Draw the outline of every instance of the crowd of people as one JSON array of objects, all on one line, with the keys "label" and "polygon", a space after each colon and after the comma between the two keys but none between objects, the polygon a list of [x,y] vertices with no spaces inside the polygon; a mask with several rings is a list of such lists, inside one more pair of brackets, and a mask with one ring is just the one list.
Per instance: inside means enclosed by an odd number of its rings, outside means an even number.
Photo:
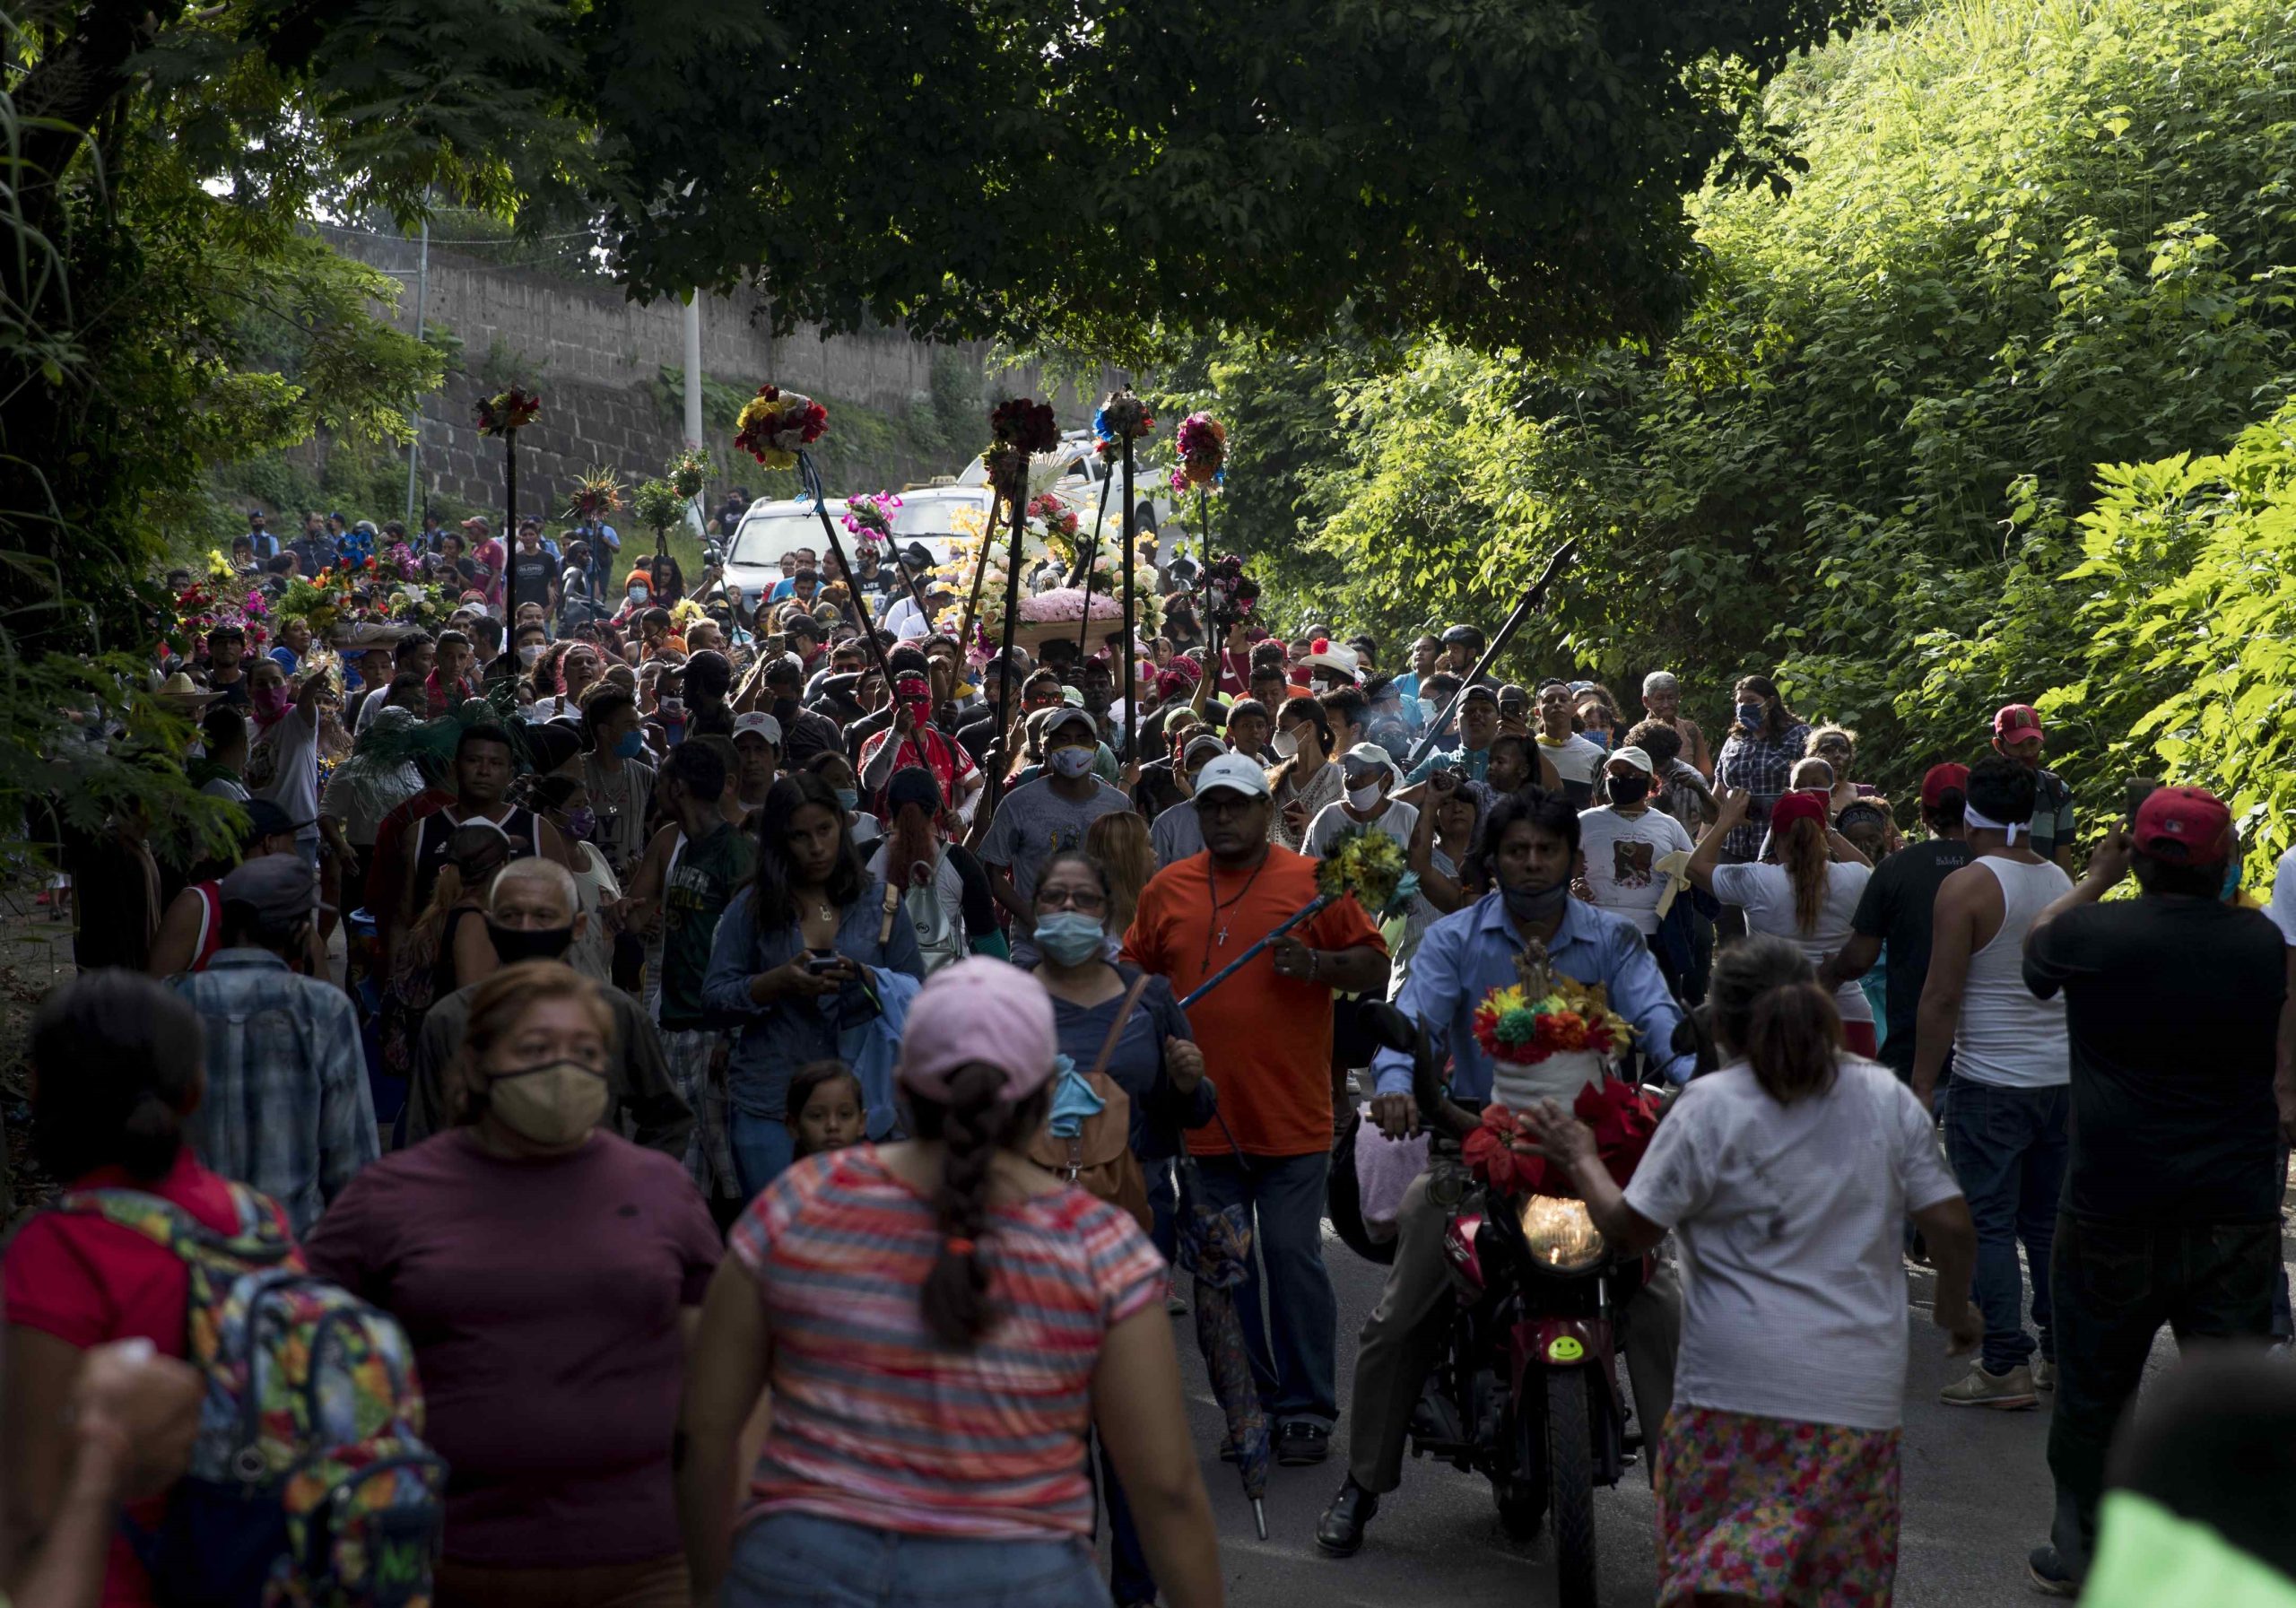
[{"label": "crowd of people", "polygon": [[[1396,1144],[1420,1127],[1411,1055],[1374,1041],[1367,1005],[1388,1000],[1428,1031],[1451,1099],[1478,1109],[1499,1097],[1477,1011],[1534,957],[1601,997],[1631,1034],[1611,1070],[1666,1095],[1648,1153],[1622,1181],[1567,1100],[1513,1114],[1615,1248],[1662,1253],[1621,1326],[1657,1493],[1662,1603],[1886,1603],[1895,1571],[1909,1256],[1932,1273],[1931,1317],[1971,1363],[1942,1400],[1993,1412],[2054,1404],[2047,1432],[2057,1501],[2030,1578],[2067,1595],[2116,1556],[2109,1452],[2154,1336],[2286,1344],[2279,1212],[2296,1111],[2296,872],[2259,913],[2227,806],[2196,787],[2133,787],[2126,817],[2084,844],[2035,709],[2009,704],[1899,807],[1860,779],[1856,733],[1796,715],[1773,678],[1644,677],[1638,708],[1594,680],[1500,681],[1472,623],[1387,648],[1306,618],[1295,636],[1213,619],[1185,557],[1160,565],[1165,634],[969,652],[922,552],[792,553],[764,597],[621,552],[611,526],[382,529],[315,516],[284,545],[254,516],[232,561],[261,586],[404,543],[453,600],[440,629],[215,630],[152,668],[197,729],[191,776],[244,818],[235,856],[169,865],[130,813],[68,840],[81,973],[42,1004],[31,1041],[34,1147],[65,1192],[6,1247],[7,1409],[5,1494],[18,1601],[76,1555],[111,1605],[171,1600],[126,1531],[89,1526],[88,1491],[155,1524],[189,1452],[180,1360],[205,1282],[91,1202],[130,1191],[196,1235],[230,1233],[251,1187],[302,1265],[403,1328],[446,1473],[434,1600],[453,1604],[1218,1604],[1219,1544],[1180,1394],[1174,1261],[1196,1210],[1241,1218],[1256,1247],[1234,1300],[1279,1467],[1322,1465],[1346,1424],[1347,1473],[1314,1538],[1329,1555],[1355,1553],[1400,1471],[1446,1278],[1442,1203],[1414,1183],[1345,1399],[1324,1215],[1357,1116]],[[1338,898],[1254,951],[1318,897],[1318,868],[1370,834],[1392,839],[1416,878],[1396,911]],[[2224,1518],[2235,1543],[2292,1574],[2284,1534]]]}]

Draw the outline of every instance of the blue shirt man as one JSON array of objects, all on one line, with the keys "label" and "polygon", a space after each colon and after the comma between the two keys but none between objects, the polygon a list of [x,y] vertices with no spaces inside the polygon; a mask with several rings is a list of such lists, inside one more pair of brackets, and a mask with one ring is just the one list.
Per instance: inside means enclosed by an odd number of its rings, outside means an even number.
[{"label": "blue shirt man", "polygon": [[[1506,911],[1503,895],[1496,891],[1428,927],[1396,1004],[1405,1014],[1427,1025],[1439,1056],[1447,1047],[1452,1058],[1451,1099],[1472,1108],[1488,1103],[1493,1085],[1493,1066],[1472,1031],[1473,1015],[1491,991],[1519,981],[1515,961],[1524,945]],[[1572,898],[1547,949],[1552,969],[1585,985],[1605,987],[1612,1008],[1635,1028],[1635,1041],[1677,1084],[1691,1077],[1695,1059],[1674,1054],[1671,1040],[1682,1015],[1633,921]],[[1403,1052],[1382,1047],[1373,1060],[1378,1094],[1409,1094],[1412,1086],[1412,1058]]]}]

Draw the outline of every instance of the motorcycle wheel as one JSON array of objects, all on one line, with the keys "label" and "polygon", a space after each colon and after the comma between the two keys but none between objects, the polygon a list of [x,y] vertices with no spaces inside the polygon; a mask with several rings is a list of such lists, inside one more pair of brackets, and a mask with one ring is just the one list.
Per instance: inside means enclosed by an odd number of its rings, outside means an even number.
[{"label": "motorcycle wheel", "polygon": [[1594,1489],[1588,1373],[1578,1369],[1557,1369],[1547,1374],[1546,1384],[1548,1472],[1553,1517],[1559,1608],[1596,1608],[1596,1543],[1594,1517]]}]

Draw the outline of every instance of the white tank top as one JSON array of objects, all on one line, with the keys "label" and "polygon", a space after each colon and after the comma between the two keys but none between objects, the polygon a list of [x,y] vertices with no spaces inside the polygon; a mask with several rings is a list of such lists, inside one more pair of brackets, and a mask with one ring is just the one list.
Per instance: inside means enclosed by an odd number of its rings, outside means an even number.
[{"label": "white tank top", "polygon": [[2051,861],[2026,865],[1995,856],[1980,856],[1971,863],[1989,871],[2000,883],[2005,913],[1998,933],[1970,958],[1954,1042],[1953,1074],[1996,1086],[2040,1089],[2069,1082],[2069,1056],[2065,1001],[2061,992],[2048,1001],[2036,997],[2023,983],[2022,960],[2024,937],[2043,908],[2072,886],[2069,876]]}]

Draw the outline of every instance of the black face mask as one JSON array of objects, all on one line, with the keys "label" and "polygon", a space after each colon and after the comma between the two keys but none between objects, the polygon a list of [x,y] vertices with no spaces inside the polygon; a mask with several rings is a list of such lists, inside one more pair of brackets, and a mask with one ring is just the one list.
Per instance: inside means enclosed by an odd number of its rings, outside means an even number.
[{"label": "black face mask", "polygon": [[1612,775],[1605,778],[1605,791],[1611,804],[1622,806],[1630,806],[1640,802],[1648,796],[1651,788],[1651,778],[1640,776],[1623,776]]},{"label": "black face mask", "polygon": [[775,700],[772,708],[772,711],[777,720],[786,729],[798,709],[798,700],[795,697],[787,697]]},{"label": "black face mask", "polygon": [[573,926],[539,929],[517,929],[506,927],[489,918],[487,926],[491,943],[500,962],[506,966],[531,960],[553,960],[561,958],[573,942]]}]

